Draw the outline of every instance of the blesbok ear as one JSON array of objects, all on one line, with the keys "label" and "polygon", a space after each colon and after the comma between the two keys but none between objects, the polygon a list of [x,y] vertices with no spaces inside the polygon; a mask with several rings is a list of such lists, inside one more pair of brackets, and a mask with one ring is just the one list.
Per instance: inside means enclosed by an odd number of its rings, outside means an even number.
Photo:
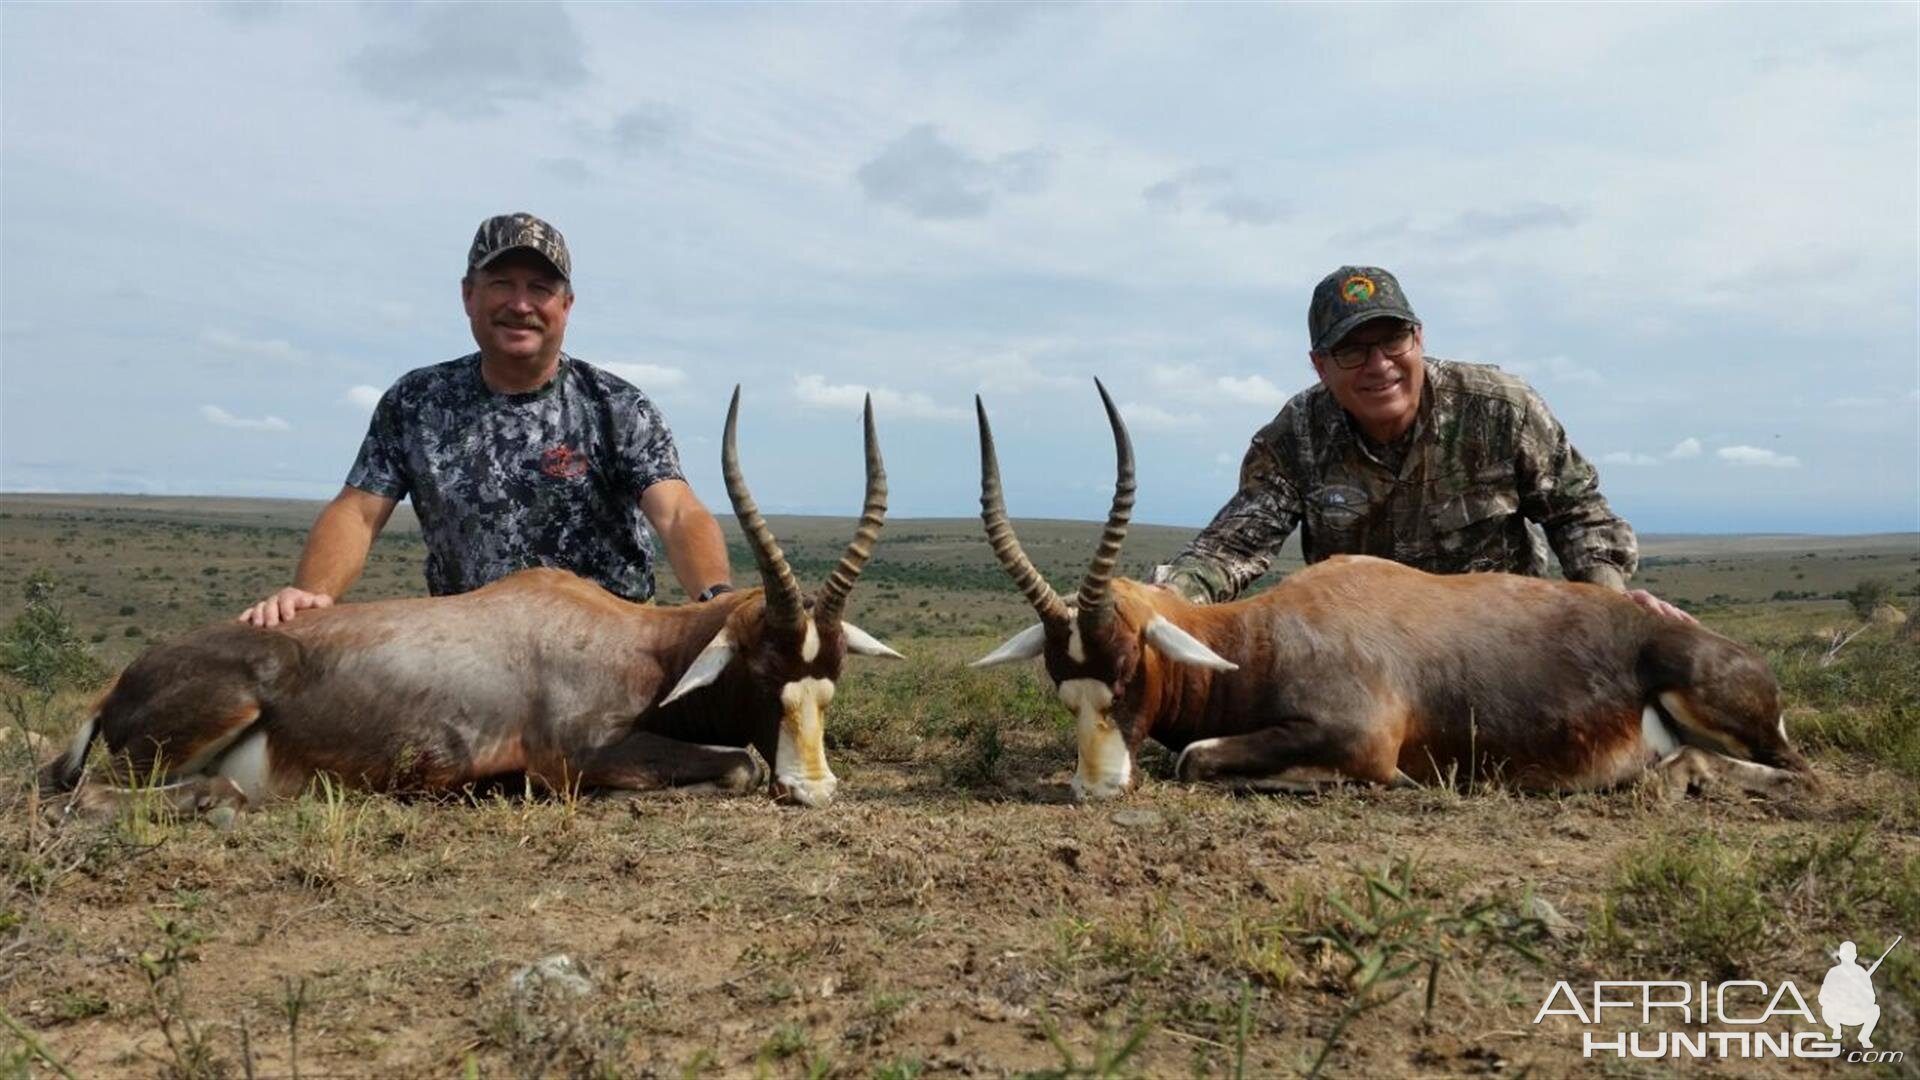
[{"label": "blesbok ear", "polygon": [[1176,662],[1218,671],[1237,671],[1238,665],[1221,657],[1206,645],[1161,615],[1155,615],[1145,629],[1146,640],[1168,658]]},{"label": "blesbok ear", "polygon": [[714,682],[730,662],[735,652],[735,646],[728,628],[724,628],[706,645],[668,696],[661,701],[660,706],[668,705],[684,695]]},{"label": "blesbok ear", "polygon": [[886,645],[861,628],[843,620],[841,624],[842,633],[848,647],[848,651],[856,655],[905,660],[904,656]]},{"label": "blesbok ear", "polygon": [[978,670],[1007,663],[1031,659],[1040,656],[1044,650],[1045,638],[1045,623],[1037,623],[1015,635],[987,656],[973,662],[969,666]]}]

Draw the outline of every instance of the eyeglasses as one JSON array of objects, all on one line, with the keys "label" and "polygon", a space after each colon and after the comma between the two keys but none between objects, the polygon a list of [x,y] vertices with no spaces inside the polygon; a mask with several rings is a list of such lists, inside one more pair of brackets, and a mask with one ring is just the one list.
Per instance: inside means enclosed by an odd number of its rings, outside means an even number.
[{"label": "eyeglasses", "polygon": [[1336,366],[1344,371],[1358,368],[1368,361],[1374,349],[1378,349],[1390,360],[1399,360],[1410,353],[1414,344],[1415,327],[1405,327],[1399,331],[1376,342],[1346,345],[1330,350],[1329,355]]}]

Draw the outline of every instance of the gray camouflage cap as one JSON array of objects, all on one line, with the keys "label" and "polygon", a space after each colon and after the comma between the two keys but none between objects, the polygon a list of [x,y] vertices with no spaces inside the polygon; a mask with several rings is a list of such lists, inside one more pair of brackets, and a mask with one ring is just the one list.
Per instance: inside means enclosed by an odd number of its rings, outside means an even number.
[{"label": "gray camouflage cap", "polygon": [[505,253],[522,248],[531,250],[548,260],[564,279],[571,280],[570,255],[564,238],[558,229],[541,219],[528,213],[517,212],[494,216],[482,222],[475,235],[468,257],[468,273],[483,268]]},{"label": "gray camouflage cap", "polygon": [[1397,280],[1390,272],[1377,267],[1343,266],[1323,278],[1313,291],[1309,311],[1309,328],[1311,347],[1315,352],[1324,351],[1336,344],[1351,330],[1363,323],[1377,318],[1388,317],[1419,323]]}]

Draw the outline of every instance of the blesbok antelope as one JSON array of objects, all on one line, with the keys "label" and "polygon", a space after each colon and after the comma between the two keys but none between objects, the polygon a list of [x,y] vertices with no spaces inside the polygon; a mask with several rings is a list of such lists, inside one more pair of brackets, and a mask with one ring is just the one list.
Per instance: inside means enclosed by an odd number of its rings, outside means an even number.
[{"label": "blesbok antelope", "polygon": [[223,622],[149,649],[124,671],[62,756],[43,769],[42,787],[60,792],[79,786],[91,742],[105,739],[114,783],[161,777],[174,804],[189,809],[224,803],[239,805],[296,794],[321,773],[374,790],[444,790],[516,772],[546,789],[643,789],[696,784],[743,791],[761,780],[750,746],[771,764],[771,794],[812,807],[830,803],[838,783],[824,755],[823,719],[847,654],[899,658],[898,654],[840,616],[883,526],[887,485],[869,400],[865,410],[866,498],[853,540],[815,598],[807,600],[748,490],[737,458],[738,387],[727,415],[723,444],[724,483],[764,584],[703,603],[666,609],[632,604],[566,571],[531,568],[464,595],[355,604],[310,611],[272,630]]},{"label": "blesbok antelope", "polygon": [[1113,577],[1134,502],[1134,456],[1123,420],[1102,385],[1100,392],[1115,439],[1119,472],[1109,518],[1074,605],[1063,602],[1024,553],[1007,518],[991,429],[979,400],[983,521],[998,559],[1041,618],[974,665],[981,668],[1040,656],[1062,702],[1077,718],[1078,762],[1071,789],[1080,800],[1118,795],[1131,785],[1138,746],[1149,737],[1178,752],[1177,777],[1261,789],[1300,790],[1331,782],[1446,783],[1484,776],[1535,789],[1603,788],[1655,771],[1672,792],[1721,776],[1752,791],[1782,791],[1807,774],[1807,764],[1788,742],[1774,678],[1757,654],[1704,628],[1659,618],[1604,587],[1499,574],[1437,576],[1373,557],[1338,556],[1294,573],[1264,595],[1201,607],[1165,589]]}]

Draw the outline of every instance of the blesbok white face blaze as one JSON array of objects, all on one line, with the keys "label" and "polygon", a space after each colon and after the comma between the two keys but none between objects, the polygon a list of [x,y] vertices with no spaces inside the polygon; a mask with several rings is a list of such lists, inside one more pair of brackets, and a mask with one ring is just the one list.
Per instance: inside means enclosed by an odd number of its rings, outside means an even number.
[{"label": "blesbok white face blaze", "polygon": [[255,729],[236,745],[220,760],[213,774],[231,781],[245,794],[250,804],[257,805],[274,798],[289,796],[297,792],[283,789],[275,783],[267,732]]},{"label": "blesbok white face blaze", "polygon": [[785,684],[780,695],[783,712],[780,724],[774,769],[776,787],[787,796],[806,806],[819,807],[832,802],[838,779],[828,767],[824,746],[824,712],[834,696],[835,686],[831,680],[808,677]]},{"label": "blesbok white face blaze", "polygon": [[1643,747],[1657,760],[1663,759],[1679,748],[1680,744],[1656,709],[1650,704],[1643,708],[1641,731]]},{"label": "blesbok white face blaze", "polygon": [[801,650],[801,658],[804,662],[811,663],[818,658],[820,647],[820,638],[816,624],[812,617],[807,617],[805,624],[805,630]]},{"label": "blesbok white face blaze", "polygon": [[1112,719],[1113,690],[1107,684],[1091,679],[1068,679],[1058,684],[1057,693],[1062,703],[1075,715],[1078,759],[1071,787],[1076,800],[1105,799],[1123,794],[1131,785],[1132,757],[1124,737]]}]

